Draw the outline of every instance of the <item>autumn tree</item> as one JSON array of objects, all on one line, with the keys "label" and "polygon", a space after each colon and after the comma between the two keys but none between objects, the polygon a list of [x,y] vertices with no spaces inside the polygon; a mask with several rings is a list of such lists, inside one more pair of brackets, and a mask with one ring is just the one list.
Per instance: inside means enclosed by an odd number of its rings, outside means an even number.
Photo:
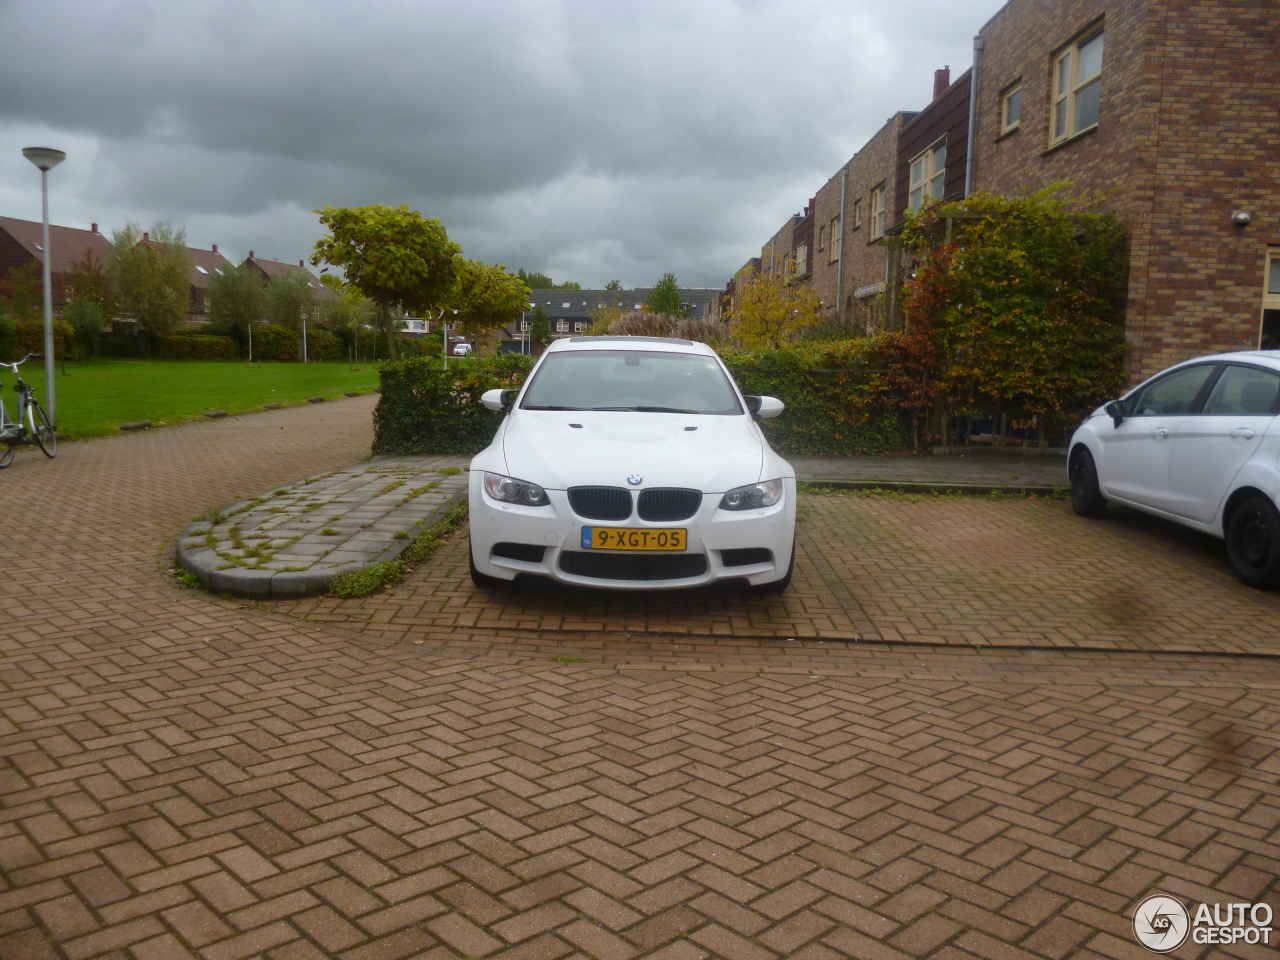
[{"label": "autumn tree", "polygon": [[674,274],[668,271],[648,293],[645,300],[646,304],[652,312],[678,317],[686,316],[687,311],[682,302],[681,288]]},{"label": "autumn tree", "polygon": [[261,272],[250,264],[224,266],[221,273],[211,277],[209,282],[210,306],[210,326],[213,331],[231,337],[241,344],[246,343],[249,324],[263,319],[265,310],[265,293]]},{"label": "autumn tree", "polygon": [[460,260],[458,264],[457,281],[453,303],[459,328],[477,339],[482,331],[501,328],[519,317],[529,306],[530,290],[519,276],[507,273],[504,265],[490,266],[478,261]]},{"label": "autumn tree", "polygon": [[419,316],[433,315],[448,304],[455,291],[461,248],[449,238],[441,221],[427,218],[403,204],[396,208],[383,205],[352,208],[325,208],[315,211],[328,232],[317,242],[311,262],[316,266],[323,262],[343,269],[347,284],[357,289],[376,304],[375,320],[386,341],[391,360],[397,359],[395,322],[391,311],[394,305]]},{"label": "autumn tree", "polygon": [[738,276],[738,303],[725,315],[732,321],[731,330],[734,337],[747,346],[780,347],[789,342],[801,331],[823,320],[823,306],[816,292],[806,285],[790,282],[785,272],[766,274],[744,269]]},{"label": "autumn tree", "polygon": [[90,250],[83,260],[78,262],[68,269],[65,278],[66,296],[70,299],[86,300],[97,304],[107,317],[114,311],[114,296],[106,262],[94,257]]},{"label": "autumn tree", "polygon": [[136,321],[147,334],[157,336],[166,334],[180,325],[190,307],[190,278],[191,262],[184,231],[161,222],[154,225],[148,233],[143,233],[137,223],[130,223],[112,234],[113,255],[107,270],[116,300],[118,313],[124,318]]}]

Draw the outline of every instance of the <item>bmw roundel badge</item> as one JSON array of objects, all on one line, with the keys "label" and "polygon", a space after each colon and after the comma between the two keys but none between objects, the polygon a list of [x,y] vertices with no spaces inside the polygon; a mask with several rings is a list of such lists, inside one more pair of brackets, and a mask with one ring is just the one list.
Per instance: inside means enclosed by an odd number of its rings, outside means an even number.
[{"label": "bmw roundel badge", "polygon": [[628,476],[628,483],[634,486],[642,483],[643,479],[640,475],[633,474]]}]

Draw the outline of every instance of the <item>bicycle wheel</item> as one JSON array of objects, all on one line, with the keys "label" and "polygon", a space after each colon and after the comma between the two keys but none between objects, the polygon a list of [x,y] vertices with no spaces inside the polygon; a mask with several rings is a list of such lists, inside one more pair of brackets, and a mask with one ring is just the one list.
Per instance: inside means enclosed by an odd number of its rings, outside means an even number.
[{"label": "bicycle wheel", "polygon": [[28,407],[28,415],[32,435],[41,449],[47,457],[52,458],[56,456],[56,434],[42,406],[33,399]]},{"label": "bicycle wheel", "polygon": [[6,439],[0,438],[0,469],[10,466],[13,461],[16,449],[13,443]]}]

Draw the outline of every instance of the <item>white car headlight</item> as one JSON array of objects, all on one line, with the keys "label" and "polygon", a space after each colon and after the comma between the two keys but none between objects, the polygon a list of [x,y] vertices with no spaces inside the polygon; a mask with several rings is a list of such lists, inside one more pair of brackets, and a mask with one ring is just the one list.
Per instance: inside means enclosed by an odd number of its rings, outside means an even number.
[{"label": "white car headlight", "polygon": [[720,509],[733,510],[745,510],[772,506],[780,500],[784,491],[784,481],[780,478],[729,490],[724,494],[719,505]]},{"label": "white car headlight", "polygon": [[549,501],[543,489],[538,485],[501,475],[485,472],[483,482],[486,493],[492,498],[502,502],[536,506],[548,505]]}]

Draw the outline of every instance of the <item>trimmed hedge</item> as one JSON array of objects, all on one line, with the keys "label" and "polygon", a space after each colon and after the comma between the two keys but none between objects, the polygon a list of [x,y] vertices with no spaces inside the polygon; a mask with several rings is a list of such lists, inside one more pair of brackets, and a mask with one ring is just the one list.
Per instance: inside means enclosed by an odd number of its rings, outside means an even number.
[{"label": "trimmed hedge", "polygon": [[301,338],[298,332],[278,324],[255,324],[252,333],[252,352],[254,360],[275,361],[288,361],[301,359]]},{"label": "trimmed hedge", "polygon": [[230,359],[235,358],[235,345],[231,338],[199,335],[176,335],[153,338],[151,343],[152,355],[160,359],[195,360]]},{"label": "trimmed hedge", "polygon": [[783,401],[787,409],[777,418],[760,422],[772,448],[780,453],[802,455],[848,455],[890,453],[907,448],[910,438],[901,414],[878,401],[868,388],[878,372],[872,362],[873,341],[856,341],[803,343],[777,349],[729,349],[720,352],[743,393],[772,396]]},{"label": "trimmed hedge", "polygon": [[[867,387],[877,372],[870,362],[867,343],[854,341],[754,350],[730,350],[722,353],[743,393],[775,396],[787,405],[782,416],[761,423],[772,447],[780,453],[800,455],[846,455],[893,452],[907,448],[910,439],[900,413],[884,409]],[[447,375],[440,368],[440,360],[411,359],[388,365],[381,370],[381,395],[375,414],[374,454],[410,455],[478,452],[490,442],[503,415],[484,409],[479,398],[487,389],[519,387],[532,367],[534,358],[511,353],[451,362]]]},{"label": "trimmed hedge", "polygon": [[385,366],[380,370],[380,398],[374,414],[375,436],[373,450],[375,454],[415,455],[448,453],[465,454],[478,452],[490,443],[503,415],[484,408],[479,399],[487,389],[520,387],[532,366],[534,358],[511,354],[450,361],[448,373],[442,371],[440,359],[409,359]]},{"label": "trimmed hedge", "polygon": [[321,328],[309,327],[307,331],[307,348],[308,360],[312,362],[319,361],[341,360],[346,357],[346,350],[341,338],[331,331]]}]

